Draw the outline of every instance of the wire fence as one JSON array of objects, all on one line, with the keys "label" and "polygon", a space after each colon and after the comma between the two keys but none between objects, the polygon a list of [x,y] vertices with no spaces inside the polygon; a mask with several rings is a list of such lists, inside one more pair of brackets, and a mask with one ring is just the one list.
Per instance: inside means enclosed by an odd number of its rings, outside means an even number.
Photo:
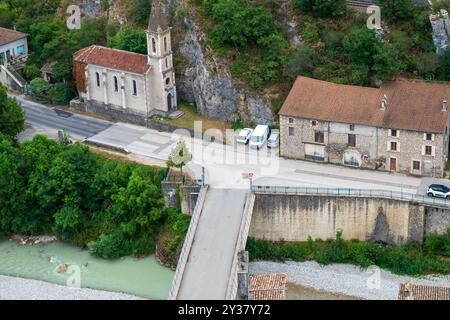
[{"label": "wire fence", "polygon": [[409,193],[401,191],[395,191],[371,189],[361,189],[339,188],[321,188],[301,187],[279,186],[272,186],[252,185],[251,190],[255,193],[284,194],[306,195],[325,196],[359,197],[391,199],[396,200],[416,203],[427,206],[448,209],[450,208],[450,200]]}]

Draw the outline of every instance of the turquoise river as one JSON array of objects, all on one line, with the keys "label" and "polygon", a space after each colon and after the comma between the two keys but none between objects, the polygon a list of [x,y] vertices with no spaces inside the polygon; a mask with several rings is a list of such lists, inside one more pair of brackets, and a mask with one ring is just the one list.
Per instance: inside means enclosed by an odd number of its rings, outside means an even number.
[{"label": "turquoise river", "polygon": [[[94,257],[85,250],[62,242],[56,242],[44,245],[20,245],[12,241],[0,241],[0,274],[5,275],[40,280],[65,285],[69,276],[67,273],[58,273],[57,268],[62,264],[79,266],[81,271],[81,286],[96,289],[126,293],[149,299],[167,299],[168,293],[170,289],[174,272],[168,268],[161,266],[156,260],[154,256],[138,259],[130,257],[114,260],[106,260]],[[348,297],[322,292],[296,285],[288,284],[287,299],[296,300],[311,300],[348,299]]]}]

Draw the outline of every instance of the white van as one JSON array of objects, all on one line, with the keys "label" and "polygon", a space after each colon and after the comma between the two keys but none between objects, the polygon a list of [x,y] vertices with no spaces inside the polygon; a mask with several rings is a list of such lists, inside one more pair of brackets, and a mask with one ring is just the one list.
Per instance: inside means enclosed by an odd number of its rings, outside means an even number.
[{"label": "white van", "polygon": [[267,140],[269,133],[269,127],[266,125],[258,125],[253,132],[250,138],[250,143],[249,143],[251,148],[255,148],[259,150],[264,144]]}]

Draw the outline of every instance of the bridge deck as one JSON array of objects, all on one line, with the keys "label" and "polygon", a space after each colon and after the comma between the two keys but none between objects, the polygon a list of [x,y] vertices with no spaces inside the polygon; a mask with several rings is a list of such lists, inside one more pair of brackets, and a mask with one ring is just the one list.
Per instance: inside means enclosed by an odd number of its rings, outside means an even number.
[{"label": "bridge deck", "polygon": [[177,298],[179,300],[185,300],[189,299],[196,300],[221,300],[225,299],[227,289],[241,223],[247,192],[246,190],[219,189],[210,189],[207,194],[205,202],[192,246],[183,276]]}]

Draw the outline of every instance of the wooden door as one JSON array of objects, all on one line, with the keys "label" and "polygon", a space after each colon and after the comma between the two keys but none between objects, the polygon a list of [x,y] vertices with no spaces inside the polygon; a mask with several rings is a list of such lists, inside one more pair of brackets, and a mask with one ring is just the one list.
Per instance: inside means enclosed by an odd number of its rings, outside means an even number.
[{"label": "wooden door", "polygon": [[392,172],[396,172],[397,170],[397,159],[395,158],[390,158],[390,171]]},{"label": "wooden door", "polygon": [[172,111],[172,96],[170,93],[167,97],[168,113],[171,113]]}]

